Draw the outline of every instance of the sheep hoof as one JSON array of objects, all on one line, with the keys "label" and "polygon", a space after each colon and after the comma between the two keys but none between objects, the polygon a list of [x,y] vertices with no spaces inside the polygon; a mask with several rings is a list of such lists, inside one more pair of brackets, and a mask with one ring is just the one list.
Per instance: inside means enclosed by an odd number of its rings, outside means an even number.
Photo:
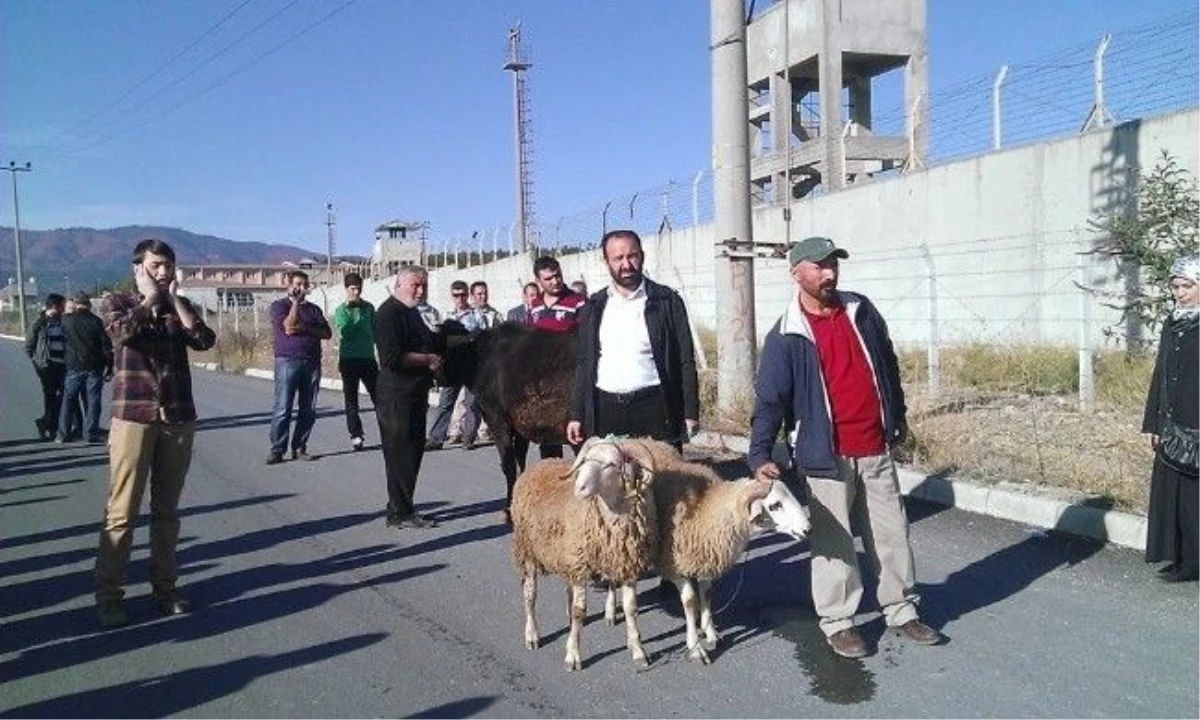
[{"label": "sheep hoof", "polygon": [[709,665],[711,662],[702,644],[697,644],[696,646],[689,648],[687,656],[689,661],[697,661],[704,665]]},{"label": "sheep hoof", "polygon": [[650,662],[647,656],[644,653],[640,655],[634,655],[633,660],[634,664],[640,668],[646,669],[650,667]]},{"label": "sheep hoof", "polygon": [[530,650],[536,650],[539,646],[539,640],[536,638],[530,639],[526,637],[525,644],[526,648]]},{"label": "sheep hoof", "polygon": [[711,652],[715,650],[717,646],[718,642],[716,637],[707,637],[700,643],[705,651]]},{"label": "sheep hoof", "polygon": [[581,663],[578,657],[572,658],[568,657],[565,661],[564,665],[567,672],[573,672],[581,670]]}]

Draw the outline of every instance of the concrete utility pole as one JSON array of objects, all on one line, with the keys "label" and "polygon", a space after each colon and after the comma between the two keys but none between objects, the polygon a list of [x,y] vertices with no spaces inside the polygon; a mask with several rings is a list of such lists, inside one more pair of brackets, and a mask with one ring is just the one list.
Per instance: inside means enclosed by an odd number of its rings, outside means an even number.
[{"label": "concrete utility pole", "polygon": [[746,34],[743,0],[711,0],[711,36],[713,115],[713,160],[715,207],[714,221],[717,255],[715,260],[718,346],[718,411],[722,416],[732,413],[750,394],[755,370],[756,336],[754,309],[754,251],[750,204],[749,141]]},{"label": "concrete utility pole", "polygon": [[336,218],[333,203],[329,202],[326,206],[327,216],[327,270],[326,283],[332,286],[333,280],[332,265],[333,257],[335,250],[335,234]]},{"label": "concrete utility pole", "polygon": [[27,162],[23,166],[19,166],[11,160],[7,167],[2,168],[12,174],[14,210],[14,233],[16,272],[17,276],[18,302],[20,317],[20,326],[23,337],[27,331],[27,318],[25,298],[25,284],[23,274],[22,248],[20,238],[19,206],[17,176],[17,172],[28,172],[32,170],[31,163]]}]

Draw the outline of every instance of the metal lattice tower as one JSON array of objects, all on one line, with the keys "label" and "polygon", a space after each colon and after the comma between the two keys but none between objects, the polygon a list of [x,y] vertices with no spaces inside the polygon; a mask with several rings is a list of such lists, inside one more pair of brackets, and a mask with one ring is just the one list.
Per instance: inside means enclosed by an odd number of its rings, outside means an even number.
[{"label": "metal lattice tower", "polygon": [[530,104],[525,71],[532,67],[521,45],[521,24],[509,30],[506,62],[502,69],[513,72],[513,96],[516,162],[516,225],[520,251],[526,253],[535,242],[533,216],[533,202],[531,162]]}]

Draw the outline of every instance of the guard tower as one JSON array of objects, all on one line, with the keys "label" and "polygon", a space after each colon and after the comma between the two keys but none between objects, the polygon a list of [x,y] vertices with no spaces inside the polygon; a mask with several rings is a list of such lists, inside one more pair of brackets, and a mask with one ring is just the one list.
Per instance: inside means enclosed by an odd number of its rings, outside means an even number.
[{"label": "guard tower", "polygon": [[[752,152],[751,171],[752,194],[759,203],[784,203],[789,183],[793,199],[804,197],[820,185],[829,192],[882,171],[922,167],[927,145],[928,80],[925,0],[778,0],[747,27],[747,61]],[[872,79],[903,67],[903,105],[886,113],[903,117],[904,134],[883,136],[874,132]]]}]

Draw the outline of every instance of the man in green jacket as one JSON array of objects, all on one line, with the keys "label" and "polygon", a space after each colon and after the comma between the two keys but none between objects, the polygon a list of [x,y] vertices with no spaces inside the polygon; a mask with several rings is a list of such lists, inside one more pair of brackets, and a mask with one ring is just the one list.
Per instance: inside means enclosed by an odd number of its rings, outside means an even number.
[{"label": "man in green jacket", "polygon": [[361,449],[364,443],[363,428],[359,415],[359,384],[361,380],[373,402],[376,403],[376,386],[378,367],[375,357],[373,328],[375,309],[371,303],[361,298],[362,278],[358,273],[346,273],[344,281],[348,301],[335,308],[334,322],[339,334],[339,372],[342,378],[346,419],[352,447],[356,451]]}]

